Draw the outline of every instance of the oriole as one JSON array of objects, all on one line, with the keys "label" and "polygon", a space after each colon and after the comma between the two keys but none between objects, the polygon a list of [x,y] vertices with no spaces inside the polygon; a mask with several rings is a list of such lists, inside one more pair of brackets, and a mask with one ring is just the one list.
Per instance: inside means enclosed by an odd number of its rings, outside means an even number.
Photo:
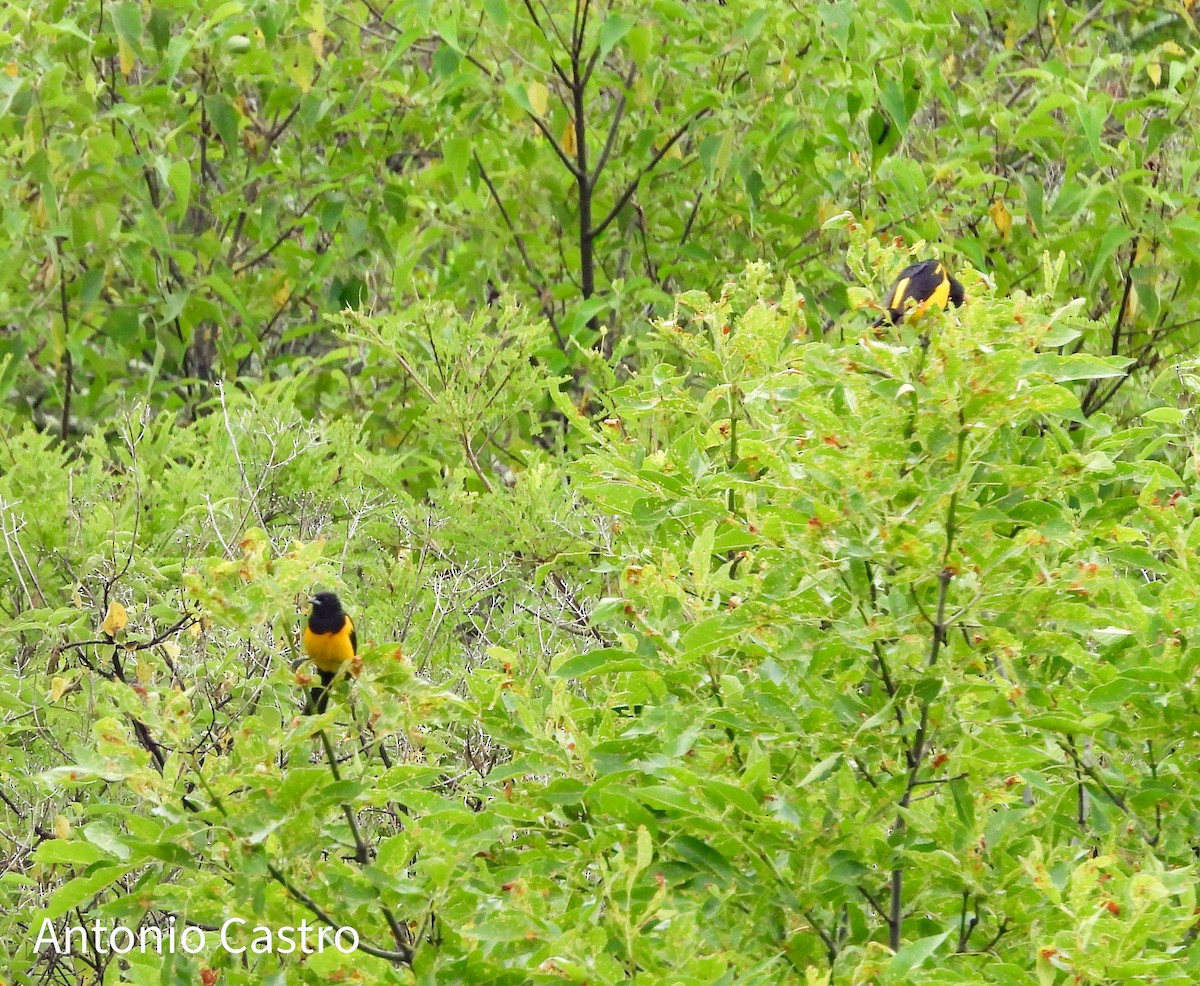
[{"label": "oriole", "polygon": [[322,686],[313,690],[317,713],[324,712],[327,706],[330,686],[340,669],[355,656],[357,641],[353,622],[345,612],[337,595],[331,592],[319,592],[309,600],[311,609],[304,632],[304,648],[307,656],[317,668]]},{"label": "oriole", "polygon": [[964,300],[964,291],[961,283],[948,272],[940,260],[932,259],[911,265],[903,270],[888,293],[885,312],[874,325],[878,326],[889,322],[894,325],[899,324],[911,310],[916,309],[923,311],[932,306],[944,311],[948,303],[961,307]]}]

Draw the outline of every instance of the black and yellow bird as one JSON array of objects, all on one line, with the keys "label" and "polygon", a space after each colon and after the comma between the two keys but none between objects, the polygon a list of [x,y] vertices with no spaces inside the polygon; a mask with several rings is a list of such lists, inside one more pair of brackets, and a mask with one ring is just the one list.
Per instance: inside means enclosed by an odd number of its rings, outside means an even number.
[{"label": "black and yellow bird", "polygon": [[321,714],[327,707],[330,687],[337,674],[356,654],[357,639],[353,622],[345,612],[337,595],[331,592],[319,592],[310,599],[311,610],[304,631],[304,647],[306,655],[316,667],[321,681],[321,687],[313,689],[316,711]]},{"label": "black and yellow bird", "polygon": [[919,309],[923,311],[934,306],[943,311],[949,303],[957,307],[962,305],[965,297],[961,283],[949,273],[941,261],[933,259],[912,264],[903,270],[888,293],[885,313],[876,321],[875,326],[889,324],[898,325],[911,311]]}]

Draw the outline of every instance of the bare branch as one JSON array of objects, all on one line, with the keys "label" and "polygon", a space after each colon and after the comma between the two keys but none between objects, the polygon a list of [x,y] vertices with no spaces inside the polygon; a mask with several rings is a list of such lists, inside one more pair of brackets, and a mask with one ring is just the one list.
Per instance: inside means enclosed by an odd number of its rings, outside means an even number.
[{"label": "bare branch", "polygon": [[[541,33],[546,41],[550,42],[550,34],[542,24],[530,0],[522,1],[534,24]],[[572,82],[554,56],[550,55],[551,64],[555,72],[566,85],[571,86]],[[554,28],[554,34],[559,34],[551,16],[551,22]],[[566,47],[560,38],[560,42]]]},{"label": "bare branch", "polygon": [[[627,103],[626,92],[621,92],[619,97],[604,145],[589,179],[590,185],[595,186],[610,156]],[[630,86],[636,71],[636,65],[631,65],[629,72],[623,81],[626,89]]]},{"label": "bare branch", "polygon": [[[303,228],[303,224],[295,223],[277,238],[270,246],[248,261],[242,264],[232,272],[236,275],[240,274],[267,259],[288,239]],[[298,218],[305,216],[321,197],[322,193],[318,193],[312,196],[309,200],[297,214]]]},{"label": "bare branch", "polygon": [[[173,625],[147,641],[115,645],[128,652],[136,652],[152,648],[197,622],[199,618],[196,614],[187,614]],[[114,645],[114,640],[108,637],[100,639],[70,642],[59,647],[59,652],[75,649],[80,649],[92,646],[103,646]]]},{"label": "bare branch", "polygon": [[705,108],[694,114],[680,126],[647,164],[643,166],[625,188],[610,211],[603,220],[589,231],[589,235],[593,237],[599,236],[614,220],[637,189],[642,179],[654,169],[670,150],[684,135],[692,125],[712,112],[710,108]]},{"label": "bare branch", "polygon": [[[530,277],[530,284],[541,299],[542,283],[537,270],[530,257],[523,238],[516,228],[496,188],[478,156],[473,153],[473,158],[505,224],[512,236]],[[552,309],[549,305],[543,302],[542,309],[548,320],[555,335],[557,345],[565,353],[566,344]]]},{"label": "bare branch", "polygon": [[572,175],[578,180],[586,180],[586,176],[570,158],[542,120],[535,113],[526,113],[550,143],[560,160]]}]

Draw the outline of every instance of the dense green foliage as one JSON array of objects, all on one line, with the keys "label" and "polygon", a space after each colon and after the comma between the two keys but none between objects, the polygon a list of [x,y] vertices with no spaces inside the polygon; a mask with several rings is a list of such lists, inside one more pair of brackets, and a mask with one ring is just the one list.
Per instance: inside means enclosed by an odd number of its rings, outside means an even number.
[{"label": "dense green foliage", "polygon": [[[190,413],[211,396],[208,381],[238,375],[279,375],[324,345],[323,315],[350,305],[385,311],[431,295],[471,310],[495,288],[511,288],[548,313],[540,354],[559,372],[585,369],[576,347],[603,341],[635,361],[646,314],[668,312],[675,291],[716,287],[750,258],[788,268],[808,298],[810,329],[845,311],[843,240],[821,224],[848,208],[878,232],[945,243],[947,256],[988,271],[1001,293],[1035,284],[1041,251],[1068,254],[1059,300],[1083,294],[1098,325],[1078,344],[1091,353],[1125,353],[1147,367],[1197,341],[1200,222],[1194,196],[1198,151],[1197,62],[1187,4],[991,5],[959,0],[792,4],[747,0],[726,8],[708,0],[466,4],[458,0],[346,4],[172,0],[159,3],[44,0],[0,12],[0,150],[10,165],[0,176],[6,263],[0,271],[0,352],[16,356],[3,382],[37,423],[65,433],[90,430],[134,389],[161,406]],[[1085,395],[1088,412],[1110,401],[1122,377]]]},{"label": "dense green foliage", "polygon": [[[1190,983],[1197,979],[1195,860],[1200,844],[1195,478],[1197,295],[1197,55],[1188,4],[1013,5],[671,0],[509,4],[42,0],[0,12],[0,205],[8,262],[0,268],[0,750],[0,941],[5,983],[358,981],[442,983]],[[305,714],[302,602],[315,587],[338,590],[359,625],[360,654],[323,715]],[[870,329],[880,291],[908,261],[941,254],[967,287],[967,306]],[[210,929],[203,952],[54,955],[38,932],[99,922],[109,926]],[[251,928],[354,926],[363,942],[355,957],[223,951],[213,929],[232,916]]]},{"label": "dense green foliage", "polygon": [[[1087,324],[1053,303],[1058,272],[1048,265],[1038,295],[993,299],[978,274],[963,275],[976,300],[960,314],[834,344],[810,339],[797,290],[754,265],[716,297],[689,292],[643,342],[650,369],[611,388],[601,418],[559,401],[572,429],[572,457],[520,439],[520,468],[469,461],[464,419],[497,432],[521,417],[540,371],[526,359],[538,335],[509,310],[494,316],[508,331],[457,322],[441,307],[351,327],[367,365],[445,377],[441,395],[413,395],[422,439],[409,455],[363,446],[349,418],[307,424],[294,408],[305,377],[221,398],[187,429],[154,411],[132,412],[72,454],[29,426],[6,437],[0,494],[12,610],[4,698],[6,833],[16,848],[2,885],[18,983],[39,978],[31,946],[42,921],[182,922],[291,926],[314,916],[356,927],[370,946],[406,958],[419,981],[764,982],[1053,982],[1058,968],[1084,982],[1192,982],[1198,786],[1194,779],[1197,573],[1186,414],[1163,406],[1132,427],[1078,413],[1081,381],[1113,379],[1126,360],[1061,353]],[[338,587],[354,605],[364,641],[361,669],[323,717],[303,716],[295,602],[317,584]],[[212,949],[202,956],[134,956],[127,981],[192,981],[205,966],[232,982],[257,982],[286,956],[242,960]],[[438,452],[442,481],[415,498],[395,478]],[[478,366],[508,360],[509,403],[488,402]],[[365,980],[407,981],[405,967],[359,953],[353,964]],[[850,264],[900,263],[858,239]],[[314,977],[328,976],[342,958],[325,952],[304,963]]]}]

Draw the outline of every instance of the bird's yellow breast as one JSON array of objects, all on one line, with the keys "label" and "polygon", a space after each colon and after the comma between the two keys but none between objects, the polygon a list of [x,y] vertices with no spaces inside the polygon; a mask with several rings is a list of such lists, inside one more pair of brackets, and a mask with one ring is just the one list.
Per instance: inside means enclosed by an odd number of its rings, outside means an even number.
[{"label": "bird's yellow breast", "polygon": [[348,616],[341,629],[332,633],[316,633],[306,626],[304,633],[304,649],[309,658],[321,671],[336,672],[346,662],[354,658],[355,652],[352,640],[353,626]]}]

